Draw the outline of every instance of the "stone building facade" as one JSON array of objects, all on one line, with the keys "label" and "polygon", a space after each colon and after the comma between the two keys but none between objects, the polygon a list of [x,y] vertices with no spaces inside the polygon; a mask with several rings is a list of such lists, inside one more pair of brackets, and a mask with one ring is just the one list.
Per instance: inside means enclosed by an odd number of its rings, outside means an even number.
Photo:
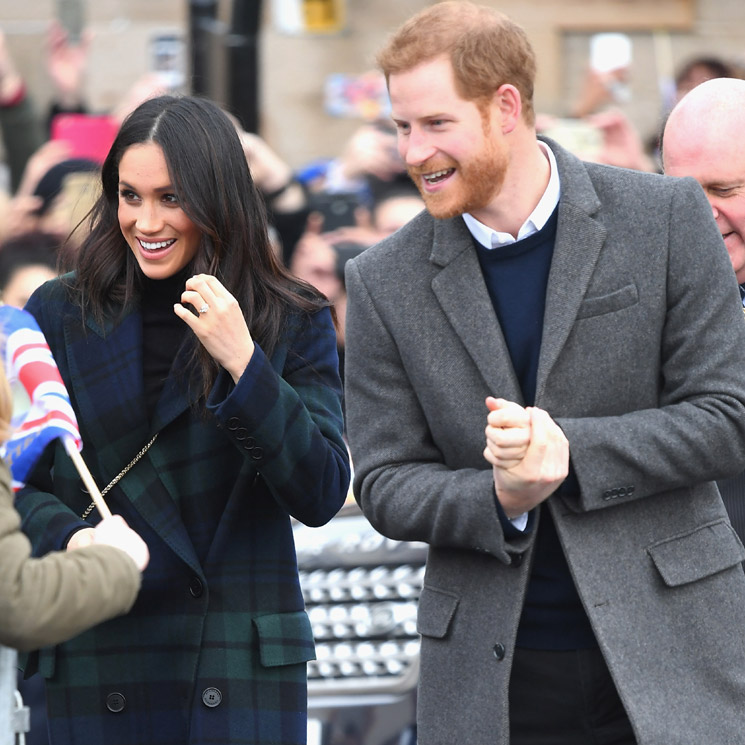
[{"label": "stone building facade", "polygon": [[[607,30],[628,33],[633,46],[629,100],[621,105],[645,137],[657,130],[664,105],[663,93],[675,68],[694,55],[713,54],[741,63],[745,62],[745,3],[739,0],[482,0],[507,13],[526,28],[537,50],[539,70],[535,99],[538,111],[561,116],[568,115],[586,70],[591,35]],[[331,74],[360,75],[372,69],[374,54],[390,30],[430,2],[423,0],[263,0],[259,46],[260,132],[294,167],[336,153],[362,120],[357,117],[331,116],[325,109],[325,86]],[[188,41],[189,1],[181,0],[82,0],[88,25],[94,34],[85,93],[92,110],[107,110],[152,64],[152,38],[173,33]],[[43,65],[44,33],[61,0],[0,0],[0,27],[42,111],[49,98],[49,85]],[[327,2],[340,12],[340,29],[327,32],[286,29],[287,14],[295,7]],[[228,25],[233,2],[254,2],[258,0],[218,0],[218,19]],[[216,59],[215,74],[220,75],[220,61]]]}]

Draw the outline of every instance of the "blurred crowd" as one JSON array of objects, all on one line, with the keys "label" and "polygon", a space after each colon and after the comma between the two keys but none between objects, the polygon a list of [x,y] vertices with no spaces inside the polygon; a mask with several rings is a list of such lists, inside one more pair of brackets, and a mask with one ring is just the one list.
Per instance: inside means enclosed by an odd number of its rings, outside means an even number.
[{"label": "blurred crowd", "polygon": [[[105,114],[89,112],[83,94],[90,40],[85,35],[73,44],[59,25],[51,25],[42,59],[53,91],[52,102],[47,111],[40,111],[16,66],[0,29],[0,129],[5,153],[6,187],[0,190],[0,300],[21,308],[38,285],[72,267],[76,247],[87,227],[85,219],[97,193],[100,167],[119,124],[138,104],[150,96],[163,92],[161,79],[148,74],[122,95],[119,104]],[[344,268],[347,261],[402,226],[425,207],[398,154],[394,124],[386,120],[362,122],[337,153],[294,169],[257,134],[247,132],[235,121],[254,180],[264,196],[276,250],[292,272],[320,289],[335,306],[340,367],[343,375],[345,299]],[[585,158],[625,168],[659,172],[659,136],[640,133],[624,113],[618,93],[628,74],[626,67],[598,72],[589,66],[579,94],[563,118],[539,114],[537,129]],[[660,113],[660,131],[671,108],[688,90],[713,77],[743,77],[742,71],[714,55],[690,59],[677,71],[674,96]],[[43,743],[44,727],[32,726],[32,742]],[[30,702],[41,693],[23,684]],[[35,716],[41,716],[41,707],[31,706]]]},{"label": "blurred crowd", "polygon": [[[40,111],[16,66],[0,28],[0,134],[3,138],[7,187],[0,190],[0,294],[3,302],[21,306],[41,281],[71,267],[75,249],[86,229],[86,215],[96,195],[99,168],[119,124],[143,99],[164,92],[162,79],[151,73],[138,80],[109,113],[88,112],[83,92],[91,38],[85,33],[73,44],[60,25],[51,24],[42,61],[53,92],[47,112]],[[287,266],[296,274],[321,289],[335,305],[337,311],[340,358],[343,367],[344,327],[344,265],[347,260],[392,232],[423,209],[423,202],[398,154],[395,128],[389,120],[363,121],[337,152],[294,169],[258,135],[247,131],[235,120],[255,182],[264,195],[277,251]],[[599,71],[589,64],[577,98],[568,106],[565,118],[538,114],[537,129],[586,159],[646,171],[660,171],[659,136],[640,133],[623,111],[621,93],[628,82],[628,66]],[[717,77],[742,77],[742,70],[714,55],[691,58],[676,72],[674,92],[659,115],[659,132],[671,108],[686,92],[703,81]]]},{"label": "blurred crowd", "polygon": [[[43,61],[53,93],[47,112],[40,112],[14,62],[0,28],[0,128],[5,154],[6,187],[0,190],[0,290],[3,302],[22,306],[35,287],[55,273],[68,269],[86,225],[86,215],[96,193],[98,172],[109,144],[123,118],[145,98],[163,92],[163,80],[151,73],[138,80],[109,113],[88,112],[83,92],[91,40],[87,34],[72,44],[59,24],[50,25]],[[245,132],[235,119],[255,182],[264,195],[278,252],[290,270],[320,288],[336,305],[339,324],[339,346],[343,365],[344,262],[398,228],[423,208],[423,203],[398,154],[395,129],[389,120],[362,122],[339,152],[294,169],[257,134]],[[537,129],[586,159],[639,170],[660,171],[658,134],[641,134],[623,111],[621,93],[628,81],[629,67],[601,70],[588,66],[578,95],[563,117],[538,114]],[[713,55],[691,58],[676,71],[675,89],[659,115],[659,131],[676,101],[700,82],[717,77],[742,77],[742,70]]]}]

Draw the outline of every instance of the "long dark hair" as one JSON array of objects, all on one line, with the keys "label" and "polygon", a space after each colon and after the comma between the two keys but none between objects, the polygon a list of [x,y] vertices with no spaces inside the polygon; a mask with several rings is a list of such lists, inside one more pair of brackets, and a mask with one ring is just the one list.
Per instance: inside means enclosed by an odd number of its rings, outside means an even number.
[{"label": "long dark hair", "polygon": [[[184,212],[202,232],[201,245],[190,265],[193,274],[204,273],[214,275],[238,300],[254,340],[270,355],[277,343],[286,317],[291,308],[311,312],[329,304],[326,298],[309,285],[294,278],[276,256],[269,241],[265,205],[254,184],[236,130],[227,115],[212,101],[190,96],[162,96],[145,101],[125,119],[101,170],[102,192],[90,214],[90,232],[71,261],[75,274],[70,288],[85,317],[89,313],[100,325],[117,308],[122,312],[137,295],[141,271],[121,232],[118,219],[119,161],[130,146],[151,142],[161,146],[175,193]],[[200,343],[193,341],[193,357],[198,370],[202,396],[208,395],[219,368]]]}]

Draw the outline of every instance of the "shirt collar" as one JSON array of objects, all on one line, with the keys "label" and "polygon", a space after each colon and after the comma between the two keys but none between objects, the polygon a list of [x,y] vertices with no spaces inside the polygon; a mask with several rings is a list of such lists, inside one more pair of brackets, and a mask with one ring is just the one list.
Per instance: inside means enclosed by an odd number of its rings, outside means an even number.
[{"label": "shirt collar", "polygon": [[541,230],[555,210],[560,198],[560,180],[555,157],[550,148],[543,142],[539,140],[538,144],[547,156],[550,167],[550,176],[548,184],[540,200],[520,229],[516,240],[510,233],[497,231],[485,225],[468,213],[463,213],[463,218],[469,231],[476,240],[483,246],[490,249],[511,244],[523,239]]}]

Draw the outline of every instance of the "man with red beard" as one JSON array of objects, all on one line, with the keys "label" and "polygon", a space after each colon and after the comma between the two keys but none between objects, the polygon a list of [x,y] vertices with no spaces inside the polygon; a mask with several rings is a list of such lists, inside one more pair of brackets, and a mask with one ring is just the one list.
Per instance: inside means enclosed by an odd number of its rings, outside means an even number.
[{"label": "man with red beard", "polygon": [[425,541],[431,546],[417,618],[422,641],[418,705],[419,745],[632,745],[723,743],[740,741],[745,690],[745,635],[733,633],[745,616],[744,549],[731,528],[714,480],[734,475],[745,465],[745,365],[730,350],[745,348],[745,329],[737,303],[737,285],[710,208],[697,182],[582,162],[549,140],[536,138],[533,104],[534,54],[523,30],[495,10],[465,2],[438,2],[415,16],[394,33],[377,58],[387,80],[400,152],[428,210],[347,264],[347,428],[355,469],[355,496],[372,524],[391,539]]}]

